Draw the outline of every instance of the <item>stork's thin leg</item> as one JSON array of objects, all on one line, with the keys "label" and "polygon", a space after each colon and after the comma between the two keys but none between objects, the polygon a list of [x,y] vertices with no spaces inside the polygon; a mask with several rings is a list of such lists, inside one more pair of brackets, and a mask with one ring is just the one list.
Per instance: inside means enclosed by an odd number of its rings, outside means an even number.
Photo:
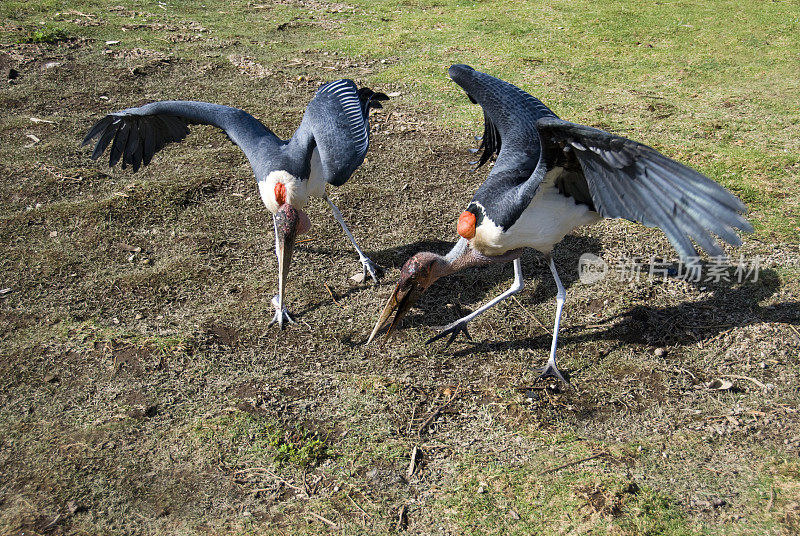
[{"label": "stork's thin leg", "polygon": [[471,337],[467,330],[467,323],[476,317],[508,297],[521,291],[524,287],[524,282],[521,265],[521,259],[518,258],[513,261],[514,265],[514,281],[511,287],[506,291],[499,295],[489,302],[473,312],[454,322],[445,327],[442,332],[427,341],[427,344],[451,334],[446,346],[448,346],[454,341],[458,334],[463,332],[466,337],[471,340]]},{"label": "stork's thin leg", "polygon": [[551,348],[550,356],[546,365],[541,370],[541,378],[550,377],[555,377],[566,383],[568,383],[557,367],[556,362],[556,352],[560,322],[563,307],[566,297],[566,293],[558,274],[552,256],[549,260],[549,266],[555,280],[557,287],[557,306],[554,324]]},{"label": "stork's thin leg", "polygon": [[359,255],[360,261],[363,266],[365,277],[368,273],[376,284],[378,282],[378,273],[379,269],[377,265],[372,262],[362,251],[356,242],[353,236],[349,230],[339,210],[326,195],[325,199],[330,206],[333,214],[335,218],[341,226],[344,232],[352,244]]}]

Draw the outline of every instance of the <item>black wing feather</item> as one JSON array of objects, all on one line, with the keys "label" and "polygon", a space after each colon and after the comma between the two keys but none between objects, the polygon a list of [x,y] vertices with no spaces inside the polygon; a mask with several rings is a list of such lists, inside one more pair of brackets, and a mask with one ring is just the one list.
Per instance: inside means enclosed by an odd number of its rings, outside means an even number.
[{"label": "black wing feather", "polygon": [[142,162],[144,165],[148,165],[156,151],[156,145],[155,134],[152,123],[152,119],[146,117],[141,121],[140,130],[143,140]]},{"label": "black wing feather", "polygon": [[169,125],[165,118],[160,116],[154,116],[153,121],[154,127],[158,134],[155,140],[155,151],[157,152],[164,148],[167,144],[171,142],[172,140],[169,134],[170,130]]},{"label": "black wing feather", "polygon": [[137,172],[141,166],[143,158],[143,151],[144,143],[143,139],[139,138],[141,131],[141,125],[138,125],[136,134],[137,136],[137,141],[136,146],[130,156],[132,167],[133,165],[133,171]]},{"label": "black wing feather", "polygon": [[94,125],[86,135],[83,140],[82,145],[86,145],[89,141],[95,137],[107,128],[114,120],[113,116],[108,115]]},{"label": "black wing feather", "polygon": [[474,153],[483,150],[479,159],[476,163],[475,169],[478,169],[492,158],[498,155],[501,149],[502,139],[497,127],[486,112],[484,112],[484,132],[480,139],[481,143]]},{"label": "black wing feather", "polygon": [[[711,255],[722,255],[723,251],[712,235],[716,235],[734,246],[742,243],[733,228],[752,233],[752,227],[742,215],[746,210],[744,204],[729,192],[707,177],[667,157],[650,147],[601,130],[571,123],[552,117],[538,119],[537,124],[545,157],[542,161],[550,170],[560,166],[570,167],[570,160],[576,160],[583,173],[572,173],[569,180],[583,182],[572,185],[556,181],[556,186],[566,195],[573,195],[577,201],[586,204],[605,217],[626,219],[662,229],[682,258],[694,257],[697,253],[690,238]],[[590,192],[588,197],[574,193],[579,191]]]},{"label": "black wing feather", "polygon": [[127,145],[126,145],[122,161],[123,170],[127,164],[134,164],[134,156],[138,148],[140,147],[139,128],[137,123],[130,123],[130,131]]},{"label": "black wing feather", "polygon": [[[106,130],[102,131],[102,134],[95,148],[91,157],[93,160],[97,160],[107,148],[109,144],[115,137],[118,127],[113,124],[115,119],[111,117],[107,117],[108,121],[104,128],[108,127]],[[85,145],[89,141],[84,141]]]},{"label": "black wing feather", "polygon": [[181,142],[190,132],[186,122],[175,116],[163,116],[161,118],[165,125],[167,126],[168,132],[167,142]]},{"label": "black wing feather", "polygon": [[123,154],[125,146],[127,142],[130,131],[130,127],[128,122],[122,122],[118,129],[113,143],[111,147],[109,164],[112,168],[119,161]]},{"label": "black wing feather", "polygon": [[[689,206],[686,211],[706,229],[718,222],[725,224],[718,227],[718,235],[729,243],[735,245],[740,245],[741,241],[739,237],[732,229],[740,224],[741,217],[736,211],[699,191],[696,197],[710,207],[716,207],[715,214],[716,216],[712,218],[708,212],[700,212],[697,207]],[[677,189],[674,183],[670,182],[657,173],[653,173],[647,168],[640,165],[640,173],[645,173],[661,191],[666,198],[679,198],[683,197],[683,192]],[[651,166],[657,169],[664,169],[657,166]]]},{"label": "black wing feather", "polygon": [[371,108],[380,109],[383,105],[378,101],[384,101],[389,100],[389,97],[385,94],[381,92],[375,92],[369,88],[363,87],[358,89],[357,93],[362,107],[362,113],[366,116],[368,115]]},{"label": "black wing feather", "polygon": [[110,114],[102,119],[90,129],[83,141],[84,146],[94,138],[100,137],[92,154],[93,159],[99,158],[111,144],[109,163],[112,167],[121,161],[123,169],[130,164],[136,172],[142,165],[148,165],[156,153],[170,143],[183,141],[190,132],[188,124],[209,124],[222,129],[230,139],[240,147],[249,158],[257,151],[266,148],[262,143],[265,138],[276,148],[283,143],[266,127],[244,111],[226,106],[200,102],[184,101],[160,101],[136,108],[131,108]]},{"label": "black wing feather", "polygon": [[506,82],[477,71],[467,65],[452,65],[448,72],[451,79],[464,89],[468,97],[482,107],[484,115],[484,133],[480,148],[483,152],[477,163],[479,168],[497,154],[495,164],[484,183],[480,186],[473,197],[473,201],[479,203],[493,222],[504,229],[509,228],[530,203],[542,179],[542,174],[533,174],[540,159],[539,135],[536,130],[536,120],[545,116],[556,116],[543,103],[520,89]]}]

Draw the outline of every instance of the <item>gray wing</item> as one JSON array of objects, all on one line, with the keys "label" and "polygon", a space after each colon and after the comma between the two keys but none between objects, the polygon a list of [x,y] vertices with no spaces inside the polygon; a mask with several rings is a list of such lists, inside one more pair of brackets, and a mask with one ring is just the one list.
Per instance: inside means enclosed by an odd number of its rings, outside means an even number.
[{"label": "gray wing", "polygon": [[698,255],[690,239],[692,239],[712,256],[722,255],[723,251],[713,237],[712,233],[732,245],[740,245],[742,241],[734,229],[752,233],[752,227],[742,215],[748,211],[741,201],[717,183],[694,170],[667,157],[648,146],[601,130],[568,122],[552,117],[538,119],[536,126],[541,136],[543,152],[540,168],[560,170],[555,184],[562,193],[574,197],[577,202],[586,204],[605,217],[626,219],[662,229],[681,257],[685,259]]},{"label": "gray wing", "polygon": [[321,86],[307,108],[300,126],[293,137],[298,140],[313,140],[313,144],[319,152],[322,174],[325,181],[336,186],[344,184],[363,161],[367,152],[369,143],[369,109],[382,107],[378,101],[389,99],[385,94],[373,92],[367,88],[359,89],[352,80],[342,79]]},{"label": "gray wing", "polygon": [[[486,180],[475,193],[473,200],[481,205],[489,218],[504,229],[510,227],[529,204],[543,178],[534,173],[540,156],[540,144],[535,122],[542,117],[555,117],[554,113],[537,99],[513,85],[478,71],[466,65],[452,65],[448,72],[450,77],[465,90],[471,101],[480,105],[483,109],[485,125],[481,148],[485,151],[477,163],[479,167],[497,153],[497,159]],[[472,204],[467,210],[477,210]]]},{"label": "gray wing", "polygon": [[223,129],[228,137],[245,152],[252,163],[260,143],[266,140],[278,145],[281,141],[265,126],[249,114],[239,109],[210,103],[189,101],[160,101],[110,114],[101,120],[88,132],[83,141],[84,146],[95,137],[99,137],[91,158],[98,159],[111,143],[109,163],[112,167],[121,160],[123,169],[130,164],[135,172],[143,165],[149,164],[154,154],[171,142],[180,142],[188,135],[190,124],[208,124]]}]

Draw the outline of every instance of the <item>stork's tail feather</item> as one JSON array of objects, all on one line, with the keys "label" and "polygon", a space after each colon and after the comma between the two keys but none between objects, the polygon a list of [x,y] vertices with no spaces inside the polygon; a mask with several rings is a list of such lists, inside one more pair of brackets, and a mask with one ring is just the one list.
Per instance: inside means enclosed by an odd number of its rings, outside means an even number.
[{"label": "stork's tail feather", "polygon": [[375,92],[369,88],[363,87],[358,90],[359,98],[364,115],[368,114],[370,108],[382,108],[380,101],[390,100],[386,94],[379,92]]}]

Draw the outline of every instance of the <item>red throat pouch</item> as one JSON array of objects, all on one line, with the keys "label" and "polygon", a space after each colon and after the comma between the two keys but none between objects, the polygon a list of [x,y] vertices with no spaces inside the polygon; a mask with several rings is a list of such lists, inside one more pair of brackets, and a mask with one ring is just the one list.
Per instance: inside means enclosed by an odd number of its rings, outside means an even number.
[{"label": "red throat pouch", "polygon": [[459,217],[457,229],[459,235],[468,240],[474,238],[476,231],[476,217],[471,211],[464,211]]},{"label": "red throat pouch", "polygon": [[286,188],[284,184],[279,182],[275,184],[274,190],[276,202],[278,203],[278,207],[286,203]]}]

